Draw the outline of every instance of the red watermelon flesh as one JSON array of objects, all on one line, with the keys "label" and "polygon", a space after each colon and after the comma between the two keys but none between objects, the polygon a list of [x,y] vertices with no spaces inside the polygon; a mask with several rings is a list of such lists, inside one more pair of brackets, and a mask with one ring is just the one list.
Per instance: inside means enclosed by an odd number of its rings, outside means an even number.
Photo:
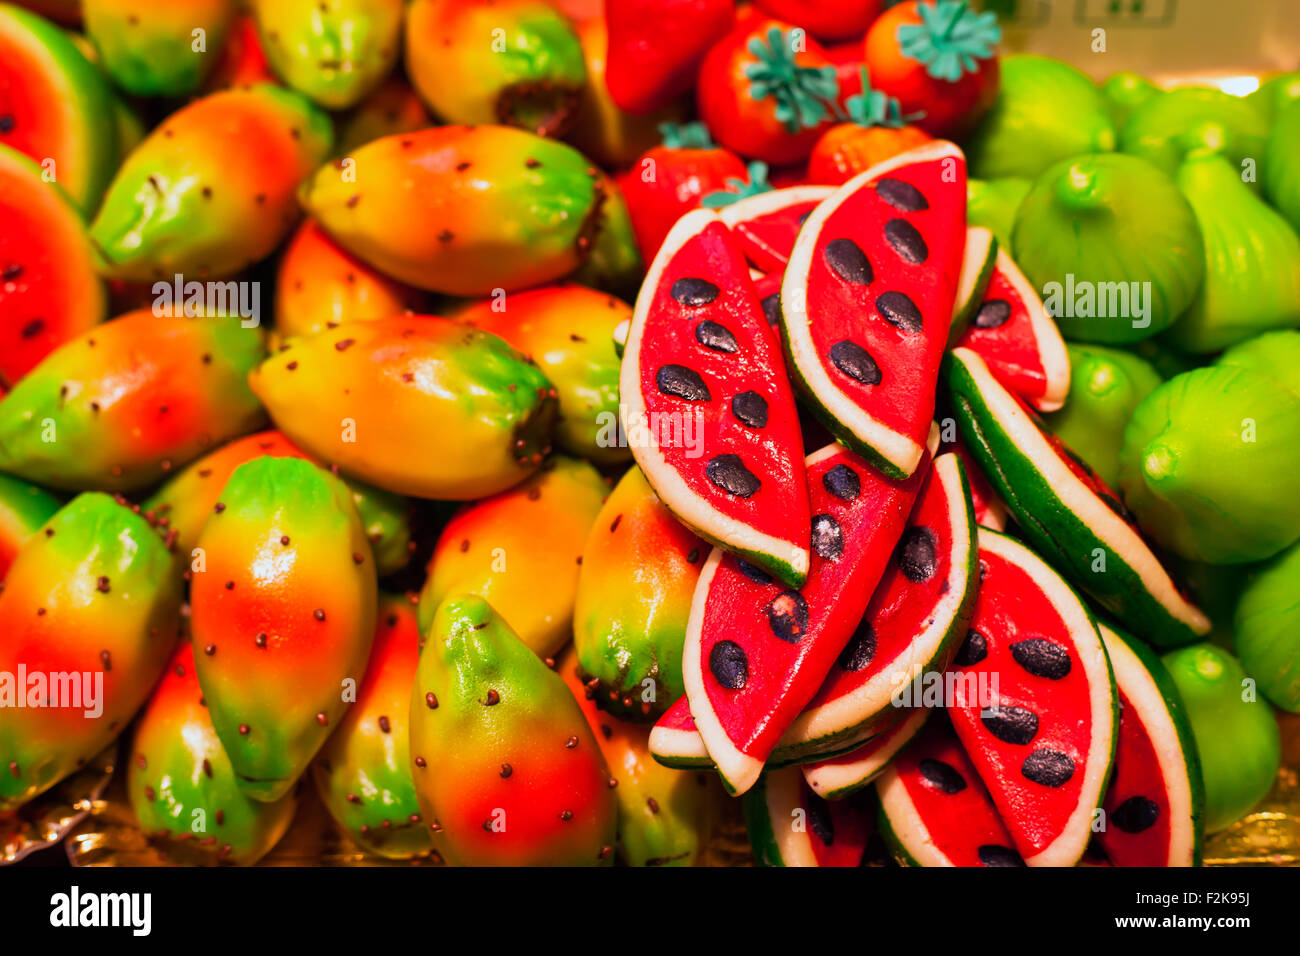
[{"label": "red watermelon flesh", "polygon": [[753,785],[781,735],[812,698],[853,633],[898,541],[927,468],[902,481],[887,479],[850,450],[833,443],[807,457],[807,487],[812,510],[812,557],[807,581],[800,591],[785,588],[755,566],[715,548],[701,573],[694,596],[683,655],[683,673],[692,715],[728,791],[741,794]]},{"label": "red watermelon flesh", "polygon": [[955,653],[973,613],[978,585],[976,570],[976,532],[964,467],[955,455],[937,456],[886,570],[847,646],[832,666],[815,696],[782,738],[779,749],[808,756],[831,751],[836,744],[870,732],[873,725],[888,720],[901,704],[920,705],[920,700],[904,701],[899,695],[921,675],[942,673]]},{"label": "red watermelon flesh", "polygon": [[1101,624],[1101,632],[1113,665],[1120,702],[1119,732],[1112,775],[1103,803],[1106,826],[1095,836],[1109,863],[1116,866],[1193,866],[1199,864],[1199,805],[1201,800],[1198,756],[1173,685],[1159,660],[1131,637],[1127,639]]},{"label": "red watermelon flesh", "polygon": [[39,166],[17,152],[0,145],[0,267],[0,394],[12,386],[55,348],[85,331],[103,319],[107,308],[104,287],[95,270],[94,255],[82,219],[57,184],[43,182]]},{"label": "red watermelon flesh", "polygon": [[955,729],[989,791],[1020,852],[1030,866],[1071,866],[1077,863],[1089,842],[1094,807],[1099,806],[1111,765],[1116,732],[1116,695],[1108,658],[1091,615],[1057,573],[1016,540],[982,528],[979,533],[980,585],[975,614],[965,642],[955,659],[949,711]]},{"label": "red watermelon flesh", "polygon": [[795,867],[856,867],[861,863],[871,831],[869,818],[858,800],[827,801],[810,790],[797,767],[767,772],[757,787],[745,797],[745,814],[756,859],[761,865]]},{"label": "red watermelon flesh", "polygon": [[977,772],[942,713],[934,717],[913,743],[900,753],[876,782],[881,804],[882,831],[902,861],[910,865],[968,867],[1025,865]]},{"label": "red watermelon flesh", "polygon": [[1070,366],[1064,341],[1058,328],[1035,289],[1008,254],[999,249],[994,271],[980,305],[958,345],[969,348],[983,357],[990,370],[1004,386],[1042,412],[1056,411],[1063,406],[1070,388]]},{"label": "red watermelon flesh", "polygon": [[940,363],[947,343],[966,244],[966,178],[964,154],[952,143],[935,142],[888,160],[851,179],[817,207],[801,229],[784,276],[781,295],[782,337],[791,373],[835,435],[892,477],[909,476],[920,464],[932,415]]},{"label": "red watermelon flesh", "polygon": [[878,734],[856,749],[846,754],[814,763],[804,764],[801,768],[806,782],[813,792],[827,799],[836,800],[865,786],[877,777],[900,750],[909,743],[926,723],[929,713],[925,708],[900,709],[889,718]]},{"label": "red watermelon flesh", "polygon": [[959,436],[955,436],[953,442],[940,442],[940,453],[952,453],[958,456],[965,467],[970,489],[976,524],[997,531],[1004,531],[1007,517],[1006,506],[984,476],[979,466]]},{"label": "red watermelon flesh", "polygon": [[783,270],[758,275],[753,278],[755,290],[766,319],[774,329],[779,328],[780,306],[780,292]]},{"label": "red watermelon flesh", "polygon": [[667,236],[645,279],[628,331],[620,380],[628,442],[645,476],[669,510],[704,538],[742,556],[795,587],[803,583],[809,564],[809,515],[798,416],[776,334],[765,318],[737,240],[712,210],[696,210],[682,217]]},{"label": "red watermelon flesh", "polygon": [[782,273],[788,261],[800,228],[818,204],[834,192],[834,188],[826,186],[798,186],[762,193],[739,200],[720,209],[721,218],[735,233],[749,261],[765,273]]}]

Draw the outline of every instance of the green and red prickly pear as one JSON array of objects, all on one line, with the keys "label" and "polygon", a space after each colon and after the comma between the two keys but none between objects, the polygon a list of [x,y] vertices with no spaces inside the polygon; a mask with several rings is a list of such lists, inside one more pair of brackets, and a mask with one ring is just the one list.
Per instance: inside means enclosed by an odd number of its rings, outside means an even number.
[{"label": "green and red prickly pear", "polygon": [[168,547],[147,521],[106,494],[86,492],[58,511],[22,548],[8,571],[0,597],[0,811],[12,809],[40,794],[102,751],[118,734],[144,702],[174,648],[180,625],[181,588]]},{"label": "green and red prickly pear", "polygon": [[25,542],[62,507],[59,500],[38,486],[4,474],[0,473],[0,584],[4,581],[9,567]]},{"label": "green and red prickly pear", "polygon": [[271,65],[288,86],[305,95],[324,108],[338,111],[352,106],[381,83],[391,71],[400,52],[403,0],[251,0],[250,7],[257,23],[262,44]]},{"label": "green and red prickly pear", "polygon": [[407,8],[405,60],[414,86],[436,114],[449,123],[474,124],[503,123],[543,135],[561,135],[575,119],[586,76],[584,53],[572,23],[547,0],[413,0]]},{"label": "green and red prickly pear", "polygon": [[420,631],[426,634],[438,607],[451,594],[474,594],[488,600],[518,638],[541,658],[553,656],[570,638],[583,543],[609,489],[597,470],[584,461],[558,456],[546,461],[538,474],[511,489],[461,508],[444,527],[428,566],[428,576],[420,598]]},{"label": "green and red prickly pear", "polygon": [[[166,482],[141,504],[145,513],[175,532],[175,543],[179,553],[188,555],[197,544],[201,531],[235,468],[261,456],[312,459],[277,431],[268,430],[237,439],[193,462]],[[410,503],[405,498],[355,480],[345,478],[375,559],[378,575],[383,576],[399,570],[409,562],[411,550]]]},{"label": "green and red prickly pear", "polygon": [[377,588],[375,568],[347,487],[329,472],[301,459],[261,457],[235,468],[202,532],[192,569],[191,620],[198,675],[215,727],[238,776],[241,789],[252,798],[270,803],[292,788],[340,720],[363,677],[375,629]]},{"label": "green and red prickly pear", "polygon": [[127,797],[143,832],[161,842],[165,856],[182,862],[252,864],[266,854],[288,830],[298,803],[292,791],[272,804],[252,800],[241,791],[232,764],[216,734],[196,676],[193,644],[182,640],[138,719],[127,765]]},{"label": "green and red prickly pear", "polygon": [[427,295],[379,272],[341,248],[313,220],[304,221],[287,244],[277,269],[274,311],[275,333],[280,339],[309,334],[357,319],[377,319],[412,311],[423,311],[427,304]]},{"label": "green and red prickly pear", "polygon": [[265,83],[278,84],[278,78],[271,68],[261,43],[256,24],[251,14],[240,11],[232,22],[216,63],[208,75],[204,85],[204,93],[211,93],[220,90]]},{"label": "green and red prickly pear", "polygon": [[400,72],[393,75],[338,121],[337,154],[344,157],[369,142],[388,136],[412,132],[436,125],[426,106]]},{"label": "green and red prickly pear", "polygon": [[374,854],[389,858],[409,858],[426,854],[433,848],[429,830],[420,816],[410,762],[408,724],[411,695],[420,651],[420,637],[414,608],[405,596],[380,595],[377,628],[368,666],[354,703],[313,762],[312,775],[323,802],[332,816],[356,843]]},{"label": "green and red prickly pear", "polygon": [[629,866],[702,866],[708,832],[726,797],[716,774],[706,771],[682,771],[659,764],[649,752],[650,727],[624,722],[597,708],[593,689],[584,685],[579,677],[576,654],[568,648],[556,667],[582,710],[617,784],[614,792],[618,802],[616,857]]},{"label": "green and red prickly pear", "polygon": [[454,595],[439,607],[425,640],[410,701],[410,757],[420,811],[431,832],[436,851],[451,865],[607,865],[612,863],[617,810],[609,769],[583,714],[561,677],[524,645],[484,599],[470,595]]},{"label": "green and red prickly pear", "polygon": [[116,279],[171,279],[179,273],[199,280],[232,275],[267,256],[294,225],[300,215],[294,190],[331,152],[333,132],[329,118],[298,94],[269,84],[217,92],[197,100],[165,119],[127,158],[113,180],[90,231],[103,259],[105,274]]},{"label": "green and red prickly pear", "polygon": [[684,693],[682,655],[696,581],[712,548],[681,524],[660,501],[638,467],[632,466],[615,487],[591,527],[584,546],[573,617],[574,648],[580,673],[602,707],[627,718],[654,721]]},{"label": "green and red prickly pear", "polygon": [[585,262],[598,233],[604,196],[603,175],[572,147],[505,126],[444,126],[377,139],[322,168],[301,187],[301,204],[341,246],[390,276],[417,287],[458,296],[487,296],[499,289],[511,291],[558,280]]},{"label": "green and red prickly pear", "polygon": [[260,329],[243,327],[238,317],[169,316],[142,309],[106,323],[54,350],[0,402],[0,469],[37,483],[62,489],[132,490],[150,485],[220,441],[254,430],[266,420],[263,411],[247,385],[246,376],[264,354]]},{"label": "green and red prickly pear", "polygon": [[99,51],[102,66],[118,87],[136,96],[184,96],[196,92],[217,61],[238,6],[235,0],[171,0],[163,5],[152,0],[82,0],[86,33]]},{"label": "green and red prickly pear", "polygon": [[435,317],[411,315],[356,322],[291,341],[250,375],[250,385],[283,433],[312,456],[338,466],[342,472],[398,494],[449,500],[472,500],[504,490],[532,474],[549,450],[556,409],[555,392],[543,373],[499,338],[461,323]]},{"label": "green and red prickly pear", "polygon": [[56,183],[43,182],[40,168],[26,156],[0,144],[0,256],[0,395],[24,376],[58,345],[103,320],[108,302],[104,286],[96,272],[95,255],[79,213]]},{"label": "green and red prickly pear", "polygon": [[112,89],[98,69],[84,57],[66,32],[38,15],[8,4],[0,4],[0,144],[14,149],[36,161],[44,175],[61,185],[83,216],[93,212],[115,168],[118,155],[118,137],[114,118]]},{"label": "green and red prickly pear", "polygon": [[600,183],[604,198],[597,224],[595,237],[586,260],[570,277],[577,282],[633,300],[638,293],[644,274],[644,266],[629,209],[620,186],[611,177],[601,176]]},{"label": "green and red prickly pear", "polygon": [[632,454],[618,439],[619,372],[621,363],[613,345],[613,331],[620,322],[631,317],[632,307],[615,297],[575,284],[565,283],[482,300],[455,314],[457,319],[499,336],[523,354],[531,356],[558,391],[559,419],[554,437],[558,448],[600,464],[615,464],[628,461]]}]

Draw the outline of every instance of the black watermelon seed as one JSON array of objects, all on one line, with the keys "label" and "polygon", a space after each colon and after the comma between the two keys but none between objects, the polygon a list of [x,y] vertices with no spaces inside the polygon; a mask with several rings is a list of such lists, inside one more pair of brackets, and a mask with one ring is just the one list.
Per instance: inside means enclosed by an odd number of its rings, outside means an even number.
[{"label": "black watermelon seed", "polygon": [[984,301],[978,310],[973,320],[975,327],[983,329],[990,329],[1002,326],[1009,318],[1011,314],[1011,306],[1006,300],[998,299]]},{"label": "black watermelon seed", "polygon": [[774,325],[778,324],[780,313],[780,302],[778,293],[772,293],[762,299],[761,304],[765,317],[769,324]]},{"label": "black watermelon seed", "polygon": [[859,475],[849,466],[839,463],[826,472],[822,480],[824,486],[829,493],[842,500],[854,500],[859,496],[861,489],[861,483]]},{"label": "black watermelon seed", "polygon": [[702,278],[685,277],[673,282],[670,292],[671,297],[682,305],[694,307],[705,305],[714,301],[718,296],[720,291],[718,286]]},{"label": "black watermelon seed", "polygon": [[709,660],[710,671],[721,686],[730,690],[740,690],[746,685],[748,674],[747,656],[742,648],[733,641],[723,640],[716,643],[710,651]]},{"label": "black watermelon seed", "polygon": [[957,794],[966,788],[967,783],[959,771],[944,761],[931,758],[923,758],[919,764],[919,770],[924,780],[932,786],[946,794]]},{"label": "black watermelon seed", "polygon": [[749,562],[742,559],[736,559],[737,569],[746,577],[755,583],[762,585],[771,584],[773,579],[766,572]]},{"label": "black watermelon seed", "polygon": [[989,867],[1022,867],[1026,866],[1022,857],[1013,849],[999,845],[988,844],[979,846],[977,852],[978,858],[983,865]]},{"label": "black watermelon seed", "polygon": [[727,328],[716,322],[705,320],[696,325],[695,335],[698,342],[713,351],[729,353],[734,353],[738,351],[738,345],[734,336]]},{"label": "black watermelon seed", "polygon": [[917,211],[929,208],[927,199],[918,189],[910,184],[900,180],[886,177],[878,181],[875,187],[879,196],[892,206],[904,211]]},{"label": "black watermelon seed", "polygon": [[656,374],[656,384],[662,393],[678,397],[688,401],[709,401],[711,397],[708,387],[698,373],[686,366],[670,364],[661,367]]},{"label": "black watermelon seed", "polygon": [[1151,800],[1142,796],[1135,796],[1126,800],[1112,811],[1111,818],[1117,828],[1126,833],[1134,834],[1142,832],[1154,825],[1159,816],[1159,806]]},{"label": "black watermelon seed", "polygon": [[906,578],[916,584],[929,580],[936,573],[938,564],[936,535],[930,528],[914,526],[906,529],[899,542],[897,556],[900,569]]},{"label": "black watermelon seed", "polygon": [[965,667],[979,663],[987,657],[988,651],[988,645],[987,638],[976,630],[970,629],[954,660],[954,664]]},{"label": "black watermelon seed", "polygon": [[813,517],[811,527],[811,544],[814,551],[823,558],[829,560],[836,560],[841,556],[843,549],[843,535],[839,523],[830,514],[818,514]]},{"label": "black watermelon seed", "polygon": [[869,284],[874,277],[871,265],[864,251],[851,239],[842,238],[833,240],[825,246],[824,255],[828,266],[844,281],[861,285]]},{"label": "black watermelon seed", "polygon": [[712,459],[706,466],[706,475],[714,485],[729,493],[746,499],[750,497],[759,489],[761,482],[744,464],[741,458],[734,454],[723,454]]},{"label": "black watermelon seed", "polygon": [[1006,705],[1000,705],[981,713],[981,719],[987,729],[996,737],[1006,743],[1017,745],[1026,745],[1036,736],[1039,725],[1039,718],[1034,712],[1023,708]]},{"label": "black watermelon seed", "polygon": [[922,331],[923,323],[921,313],[913,301],[902,292],[890,291],[881,294],[876,300],[876,305],[883,318],[891,324],[904,331],[913,333]]},{"label": "black watermelon seed", "polygon": [[837,659],[837,664],[842,670],[855,673],[867,667],[874,658],[877,644],[875,632],[870,623],[864,619],[860,623],[851,639]]},{"label": "black watermelon seed", "polygon": [[1053,680],[1062,679],[1071,672],[1071,659],[1066,649],[1051,641],[1039,638],[1016,641],[1009,646],[1012,656],[1029,674]]},{"label": "black watermelon seed", "polygon": [[834,843],[834,830],[833,821],[828,804],[821,798],[815,794],[809,793],[807,812],[809,828],[820,840],[824,846],[829,847]]},{"label": "black watermelon seed", "polygon": [[849,340],[844,340],[832,345],[829,355],[831,360],[842,373],[866,385],[878,385],[881,381],[881,372],[875,360],[863,347]]},{"label": "black watermelon seed", "polygon": [[1031,781],[1049,787],[1060,787],[1072,777],[1075,767],[1073,760],[1066,754],[1046,748],[1040,748],[1029,755],[1022,764],[1022,774]]},{"label": "black watermelon seed", "polygon": [[886,223],[884,231],[887,239],[898,255],[907,262],[914,264],[924,263],[928,257],[928,248],[920,232],[908,221],[894,217]]},{"label": "black watermelon seed", "polygon": [[736,418],[746,425],[753,428],[762,428],[766,426],[768,421],[768,404],[764,398],[756,392],[751,390],[738,394],[732,399],[731,408]]},{"label": "black watermelon seed", "polygon": [[797,226],[802,227],[814,210],[810,209],[800,215],[797,219]]},{"label": "black watermelon seed", "polygon": [[809,620],[808,606],[803,596],[796,591],[788,590],[778,595],[769,602],[766,608],[770,627],[777,638],[795,645],[807,634]]}]

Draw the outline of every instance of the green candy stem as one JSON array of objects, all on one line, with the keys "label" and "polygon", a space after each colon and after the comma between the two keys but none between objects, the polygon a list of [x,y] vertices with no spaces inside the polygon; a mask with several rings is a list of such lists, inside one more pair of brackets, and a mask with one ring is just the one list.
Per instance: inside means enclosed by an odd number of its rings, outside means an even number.
[{"label": "green candy stem", "polygon": [[783,31],[774,26],[769,29],[765,40],[755,36],[749,40],[748,49],[758,62],[746,65],[744,73],[750,81],[749,96],[757,101],[770,97],[775,100],[775,116],[792,135],[817,126],[830,115],[842,116],[837,104],[839,85],[835,69],[829,66],[819,68],[799,66],[795,59],[793,30]]},{"label": "green candy stem", "polygon": [[1001,30],[994,12],[974,13],[966,0],[938,0],[932,3],[919,3],[917,9],[923,23],[899,25],[896,35],[901,54],[925,66],[929,75],[935,79],[956,83],[966,74],[977,72],[981,61],[993,58],[995,48],[1001,39]]},{"label": "green candy stem", "polygon": [[729,205],[742,199],[774,190],[768,181],[768,165],[760,161],[753,161],[747,167],[749,179],[748,183],[735,177],[726,179],[727,189],[713,192],[702,197],[701,206],[705,208],[718,208]]},{"label": "green candy stem", "polygon": [[664,147],[671,149],[712,149],[714,145],[709,131],[705,123],[695,122],[680,124],[665,122],[657,126]]}]

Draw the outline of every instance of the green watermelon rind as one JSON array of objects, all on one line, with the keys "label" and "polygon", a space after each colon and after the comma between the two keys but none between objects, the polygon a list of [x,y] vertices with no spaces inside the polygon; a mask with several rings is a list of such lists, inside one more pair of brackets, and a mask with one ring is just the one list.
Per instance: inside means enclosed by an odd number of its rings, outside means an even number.
[{"label": "green watermelon rind", "polygon": [[[1099,622],[1088,604],[1063,576],[1026,543],[1010,535],[981,527],[979,534],[982,550],[986,539],[1004,542],[1014,549],[1020,549],[1040,564],[1063,588],[1063,595],[1072,598],[1090,625],[1096,637],[1110,690],[1109,699],[1110,733],[1095,803],[1100,805],[1110,784],[1119,734],[1119,697],[1112,663],[1102,636]],[[1036,858],[1025,857],[1028,866],[1054,866],[1077,865],[1087,850],[1088,839],[1078,849],[1078,855],[1070,861],[1052,859],[1049,863],[1035,862],[1049,851],[1040,851]],[[1059,609],[1059,602],[1053,601],[1063,619],[1068,620],[1068,615]],[[1033,571],[1019,563],[1018,566],[1032,577]],[[1096,806],[1087,808],[1089,816],[1094,812]],[[993,788],[985,781],[986,787],[992,792]],[[1003,816],[1004,825],[1010,826]],[[1051,602],[1051,595],[1044,593]]]},{"label": "green watermelon rind", "polygon": [[765,774],[742,798],[742,809],[747,831],[756,862],[759,866],[772,867],[784,867],[786,864],[782,858],[775,834],[767,801],[767,780]]},{"label": "green watermelon rind", "polygon": [[[59,149],[69,142],[76,144],[72,154],[78,173],[71,181],[63,170],[55,168],[56,178],[83,217],[92,214],[115,172],[118,155],[118,132],[112,89],[103,75],[77,48],[75,44],[62,30],[39,15],[9,4],[0,6],[0,29],[22,43],[33,57],[44,60],[49,68],[45,78],[49,85],[62,91],[59,102],[54,105],[59,116]],[[43,104],[28,104],[41,109]]]},{"label": "green watermelon rind", "polygon": [[[779,300],[779,329],[788,375],[811,412],[843,444],[857,453],[887,477],[898,480],[909,477],[919,465],[925,451],[925,438],[912,438],[886,426],[849,399],[831,380],[813,348],[807,320],[800,329],[790,316],[807,315],[807,276],[816,239],[825,220],[845,201],[871,182],[896,169],[912,164],[950,157],[964,161],[962,151],[952,143],[936,141],[884,161],[850,179],[816,207],[802,228],[783,277]],[[828,399],[840,406],[839,412],[827,404]],[[846,419],[858,419],[857,430]],[[809,369],[815,370],[816,382],[811,378]],[[801,353],[808,367],[799,361]]]},{"label": "green watermelon rind", "polygon": [[[801,543],[783,540],[720,514],[709,501],[692,490],[655,446],[648,449],[633,448],[634,456],[647,481],[665,506],[684,524],[709,543],[736,555],[763,569],[793,588],[801,587],[806,578],[810,557],[808,538]],[[648,416],[640,389],[639,352],[651,303],[666,265],[686,243],[712,223],[721,221],[716,212],[704,209],[696,209],[683,215],[669,232],[647,272],[630,321],[624,345],[619,382],[625,434],[631,432],[630,423],[639,422]],[[726,526],[726,534],[718,533],[718,526]]]},{"label": "green watermelon rind", "polygon": [[[891,689],[887,703],[867,713],[855,712],[851,721],[822,717],[825,708],[801,713],[778,743],[773,756],[781,761],[804,763],[826,759],[843,754],[860,745],[891,717],[893,693]],[[949,509],[953,527],[964,525],[967,530],[966,543],[967,557],[961,568],[964,573],[964,589],[934,649],[920,665],[909,669],[913,676],[907,683],[912,683],[926,673],[943,671],[963,639],[974,612],[978,593],[978,541],[969,481],[964,464],[956,454],[948,453],[936,457],[933,468],[946,470],[949,466],[943,462],[951,461],[960,489],[959,501],[964,503],[964,521]],[[875,690],[872,697],[878,697],[891,674],[883,673],[867,686]],[[949,595],[957,589],[950,587]],[[953,573],[959,569],[954,563]]]},{"label": "green watermelon rind", "polygon": [[[1124,650],[1133,655],[1147,679],[1164,705],[1164,713],[1170,722],[1182,759],[1176,766],[1181,768],[1188,791],[1189,814],[1192,822],[1192,840],[1190,862],[1167,862],[1169,866],[1201,866],[1203,858],[1205,790],[1200,760],[1193,732],[1177,687],[1158,656],[1143,642],[1116,626],[1099,620],[1099,629],[1110,656],[1118,685],[1123,689],[1124,683],[1118,676],[1128,663],[1122,659]],[[1121,645],[1123,649],[1117,655],[1112,644]]]},{"label": "green watermelon rind", "polygon": [[964,334],[981,304],[999,258],[1000,248],[996,238],[991,230],[980,226],[968,226],[966,243],[947,346],[954,347]]},{"label": "green watermelon rind", "polygon": [[901,866],[912,868],[921,868],[923,864],[913,857],[897,834],[887,811],[885,800],[882,792],[877,817],[878,831],[896,862]]},{"label": "green watermelon rind", "polygon": [[[1070,471],[1047,442],[1039,428],[992,375],[980,356],[967,348],[959,348],[947,353],[944,372],[958,425],[968,449],[1015,518],[1023,536],[1072,581],[1133,630],[1150,635],[1152,643],[1167,649],[1196,641],[1210,630],[1210,620],[1178,594],[1171,578],[1136,531],[1106,505]],[[1096,575],[1091,571],[1095,548],[1104,551],[1106,571]],[[1155,592],[1153,585],[1166,593],[1163,601]]]},{"label": "green watermelon rind", "polygon": [[[835,765],[840,772],[830,771],[819,773],[816,764],[803,765],[804,778],[812,792],[827,800],[837,800],[848,796],[868,786],[883,773],[889,763],[922,729],[929,715],[925,708],[915,708],[913,713],[904,714],[896,724],[882,730],[880,736],[889,738],[883,742],[883,747],[873,753],[867,765],[852,772],[845,772],[846,765]],[[834,781],[834,785],[819,789],[818,782]]]}]

